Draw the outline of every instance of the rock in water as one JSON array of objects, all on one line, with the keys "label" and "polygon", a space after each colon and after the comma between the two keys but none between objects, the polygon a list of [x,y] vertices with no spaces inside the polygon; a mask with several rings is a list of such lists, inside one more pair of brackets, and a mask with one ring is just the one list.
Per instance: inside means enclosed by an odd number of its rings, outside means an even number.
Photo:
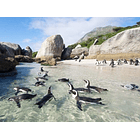
[{"label": "rock in water", "polygon": [[55,58],[57,57],[61,57],[62,52],[64,44],[63,46],[63,40],[61,36],[59,35],[54,35],[50,37],[49,37],[43,42],[41,47],[36,56],[36,58],[44,58],[51,57]]}]

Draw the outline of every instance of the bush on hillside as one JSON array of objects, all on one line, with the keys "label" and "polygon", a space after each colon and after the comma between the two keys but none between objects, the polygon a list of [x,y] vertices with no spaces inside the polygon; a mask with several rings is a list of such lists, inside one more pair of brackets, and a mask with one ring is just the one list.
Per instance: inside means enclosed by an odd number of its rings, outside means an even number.
[{"label": "bush on hillside", "polygon": [[35,58],[38,52],[37,50],[37,52],[33,52],[32,54],[32,58]]}]

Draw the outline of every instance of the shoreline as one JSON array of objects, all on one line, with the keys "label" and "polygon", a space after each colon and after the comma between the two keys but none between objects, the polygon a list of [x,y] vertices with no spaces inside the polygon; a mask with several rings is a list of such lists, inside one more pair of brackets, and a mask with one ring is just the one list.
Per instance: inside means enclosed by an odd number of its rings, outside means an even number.
[{"label": "shoreline", "polygon": [[[96,61],[96,59],[82,59],[81,62],[80,62],[73,60],[67,60],[59,61],[57,62],[58,66],[60,64],[67,65],[71,65],[84,66],[88,66],[103,67],[111,67],[109,66],[110,62],[111,61],[105,61],[108,63],[106,64],[95,65]],[[134,65],[130,65],[128,60],[128,64],[124,64],[118,65],[117,66],[116,61],[114,61],[115,65],[116,66],[113,68],[120,67],[137,68],[140,68],[140,65],[136,66]]]}]

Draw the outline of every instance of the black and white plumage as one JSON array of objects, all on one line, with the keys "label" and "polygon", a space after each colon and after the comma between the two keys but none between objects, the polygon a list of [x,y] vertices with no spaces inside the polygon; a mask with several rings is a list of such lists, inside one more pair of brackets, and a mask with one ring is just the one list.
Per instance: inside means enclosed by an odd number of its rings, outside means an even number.
[{"label": "black and white plumage", "polygon": [[72,97],[76,100],[77,106],[82,112],[82,106],[81,108],[82,103],[89,104],[99,104],[104,105],[101,101],[100,103],[101,99],[102,98],[97,98],[83,97],[79,96],[78,91],[74,90],[72,90],[71,95],[72,93]]},{"label": "black and white plumage", "polygon": [[43,77],[44,77],[48,76],[48,72],[50,71],[45,71],[43,68],[42,66],[40,71],[42,71],[37,74],[40,76],[43,74],[42,78]]},{"label": "black and white plumage", "polygon": [[18,107],[20,108],[21,107],[20,102],[20,101],[34,98],[37,94],[34,95],[30,94],[22,94],[17,96],[11,97],[7,100],[11,101],[15,101],[16,102]]},{"label": "black and white plumage", "polygon": [[131,90],[138,90],[139,92],[138,88],[140,87],[135,84],[127,84],[125,85],[120,85],[126,89]]},{"label": "black and white plumage", "polygon": [[114,65],[114,60],[112,58],[111,61],[109,65],[110,66],[113,68],[115,64]]},{"label": "black and white plumage", "polygon": [[36,106],[37,104],[39,109],[40,108],[48,101],[50,101],[54,98],[56,100],[54,96],[51,91],[51,85],[48,90],[48,94],[43,97],[40,101],[35,104]]},{"label": "black and white plumage", "polygon": [[44,86],[46,85],[44,85],[45,81],[37,81],[35,84],[35,86],[41,86],[39,85]]},{"label": "black and white plumage", "polygon": [[20,92],[29,93],[27,92],[32,92],[32,90],[26,87],[15,87],[14,90],[16,91],[15,95],[16,95]]},{"label": "black and white plumage", "polygon": [[67,78],[60,78],[62,79],[58,79],[58,81],[65,82],[69,82],[69,79]]},{"label": "black and white plumage", "polygon": [[89,90],[94,90],[96,92],[101,93],[103,91],[109,91],[106,89],[94,86],[90,86],[90,81],[88,80],[83,80],[86,82],[85,87],[91,89]]},{"label": "black and white plumage", "polygon": [[72,90],[77,90],[79,92],[86,92],[91,93],[91,92],[90,88],[74,88],[74,86],[69,82],[68,81],[68,85],[70,89],[69,90],[70,93]]},{"label": "black and white plumage", "polygon": [[38,81],[45,80],[49,80],[47,78],[43,77],[36,77],[34,78]]}]

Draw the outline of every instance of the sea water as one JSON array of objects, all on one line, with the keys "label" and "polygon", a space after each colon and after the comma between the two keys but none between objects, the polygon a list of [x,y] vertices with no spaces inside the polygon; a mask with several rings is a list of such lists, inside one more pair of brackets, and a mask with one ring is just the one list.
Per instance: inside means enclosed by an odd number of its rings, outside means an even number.
[{"label": "sea water", "polygon": [[[140,86],[140,73],[139,68],[134,66],[128,67],[118,66],[114,68],[107,66],[87,66],[67,65],[61,64],[52,67],[48,66],[43,66],[45,70],[49,71],[48,75],[49,75],[48,79],[45,84],[45,86],[41,86],[35,87],[34,85],[36,81],[33,77],[38,77],[38,73],[40,70],[41,65],[36,63],[21,63],[16,67],[18,75],[4,77],[0,77],[0,121],[3,122],[140,122],[140,92],[136,91],[127,90],[119,85],[132,83]],[[108,90],[101,93],[91,92],[93,93],[79,93],[80,96],[95,98],[102,98],[102,102],[106,105],[90,104],[82,104],[83,111],[79,110],[76,105],[76,100],[72,98],[71,94],[69,94],[69,88],[66,82],[61,82],[57,80],[61,78],[68,78],[75,88],[84,87],[85,83],[83,80],[90,80],[91,85],[108,89]],[[33,92],[29,94],[37,94],[37,96],[31,100],[27,100],[21,101],[21,108],[19,108],[14,101],[8,101],[9,97],[15,96],[15,92],[13,88],[17,86],[26,87],[30,88]],[[40,109],[35,103],[40,100],[43,96],[47,94],[49,86],[53,87],[52,88],[52,92],[56,99],[56,101],[53,99],[47,103]]]}]

